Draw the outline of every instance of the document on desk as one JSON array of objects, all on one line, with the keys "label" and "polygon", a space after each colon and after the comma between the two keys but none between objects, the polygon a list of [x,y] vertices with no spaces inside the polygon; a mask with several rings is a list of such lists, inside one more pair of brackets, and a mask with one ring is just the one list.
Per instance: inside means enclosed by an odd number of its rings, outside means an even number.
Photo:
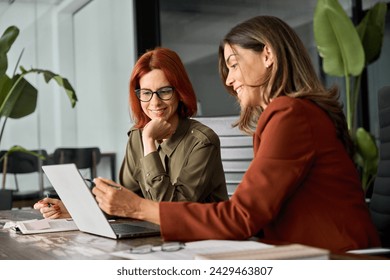
[{"label": "document on desk", "polygon": [[161,246],[154,246],[150,253],[139,254],[131,253],[130,250],[115,252],[111,255],[127,259],[142,260],[188,260],[195,259],[197,255],[201,254],[216,253],[224,253],[238,251],[270,248],[274,246],[254,241],[246,241],[224,240],[205,240],[201,241],[186,242],[184,248],[177,251],[161,251]]},{"label": "document on desk", "polygon": [[28,234],[47,233],[52,232],[69,231],[78,230],[78,228],[72,219],[33,219],[35,220],[18,221],[14,222],[10,221],[5,224],[3,228],[6,229],[8,228],[14,230],[23,234]]},{"label": "document on desk", "polygon": [[329,250],[304,245],[300,244],[291,244],[287,245],[274,246],[270,248],[258,249],[253,248],[248,250],[235,251],[218,253],[201,253],[196,255],[194,259],[215,260],[306,260],[311,259],[322,260],[329,259]]}]

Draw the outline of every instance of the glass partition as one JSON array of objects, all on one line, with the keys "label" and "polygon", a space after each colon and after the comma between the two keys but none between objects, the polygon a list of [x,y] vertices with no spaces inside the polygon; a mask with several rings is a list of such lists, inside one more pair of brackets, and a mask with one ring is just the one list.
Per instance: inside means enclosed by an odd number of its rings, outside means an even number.
[{"label": "glass partition", "polygon": [[[20,145],[28,149],[45,149],[50,153],[58,147],[83,147],[98,146],[103,153],[116,154],[117,166],[121,164],[127,140],[127,132],[132,125],[128,108],[128,87],[129,77],[136,57],[134,43],[133,0],[33,0],[29,1],[15,0],[13,1],[0,1],[0,32],[3,33],[8,26],[13,25],[19,27],[20,33],[8,55],[9,64],[8,75],[12,75],[20,55],[23,51],[19,64],[27,69],[36,68],[50,70],[67,78],[76,91],[78,99],[76,106],[72,108],[65,92],[52,81],[47,85],[41,75],[31,74],[25,77],[38,89],[38,103],[35,113],[19,119],[8,119],[0,145],[0,149],[8,149],[14,145]],[[99,175],[111,177],[108,169],[108,173]]]}]

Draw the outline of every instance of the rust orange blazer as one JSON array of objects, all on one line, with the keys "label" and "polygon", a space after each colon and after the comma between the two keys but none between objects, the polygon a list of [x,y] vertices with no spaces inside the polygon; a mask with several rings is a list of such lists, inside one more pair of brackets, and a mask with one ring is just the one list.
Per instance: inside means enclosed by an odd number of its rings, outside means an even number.
[{"label": "rust orange blazer", "polygon": [[329,249],[334,252],[341,252],[352,249],[372,247],[380,245],[379,238],[370,218],[357,172],[353,162],[336,136],[335,127],[326,113],[311,101],[286,97],[280,97],[272,101],[260,117],[254,137],[254,159],[230,200],[225,202],[205,204],[186,202],[172,203],[164,202],[160,203],[161,232],[165,240],[176,240],[187,241],[207,239],[246,239],[263,230],[265,239],[290,243],[300,243]]}]

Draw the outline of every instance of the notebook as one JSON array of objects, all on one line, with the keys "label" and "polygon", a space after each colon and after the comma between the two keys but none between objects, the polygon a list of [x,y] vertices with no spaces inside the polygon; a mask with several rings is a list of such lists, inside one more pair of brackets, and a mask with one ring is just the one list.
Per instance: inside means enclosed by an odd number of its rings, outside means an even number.
[{"label": "notebook", "polygon": [[44,172],[72,217],[80,231],[114,239],[131,238],[150,236],[160,235],[160,229],[158,225],[144,221],[133,220],[125,223],[110,223],[104,213],[99,207],[91,191],[85,182],[75,164],[67,164],[49,165],[41,166]]}]

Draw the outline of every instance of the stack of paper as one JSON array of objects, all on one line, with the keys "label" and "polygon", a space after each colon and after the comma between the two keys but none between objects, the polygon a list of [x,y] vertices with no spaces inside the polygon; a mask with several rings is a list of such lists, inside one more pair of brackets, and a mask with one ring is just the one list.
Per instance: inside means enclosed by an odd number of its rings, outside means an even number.
[{"label": "stack of paper", "polygon": [[234,251],[219,253],[203,253],[195,255],[195,259],[203,259],[226,260],[288,260],[295,259],[299,260],[312,259],[329,259],[330,252],[327,250],[303,245],[299,244],[290,244],[292,245],[275,246],[275,247],[260,249],[255,249],[240,251]]}]

